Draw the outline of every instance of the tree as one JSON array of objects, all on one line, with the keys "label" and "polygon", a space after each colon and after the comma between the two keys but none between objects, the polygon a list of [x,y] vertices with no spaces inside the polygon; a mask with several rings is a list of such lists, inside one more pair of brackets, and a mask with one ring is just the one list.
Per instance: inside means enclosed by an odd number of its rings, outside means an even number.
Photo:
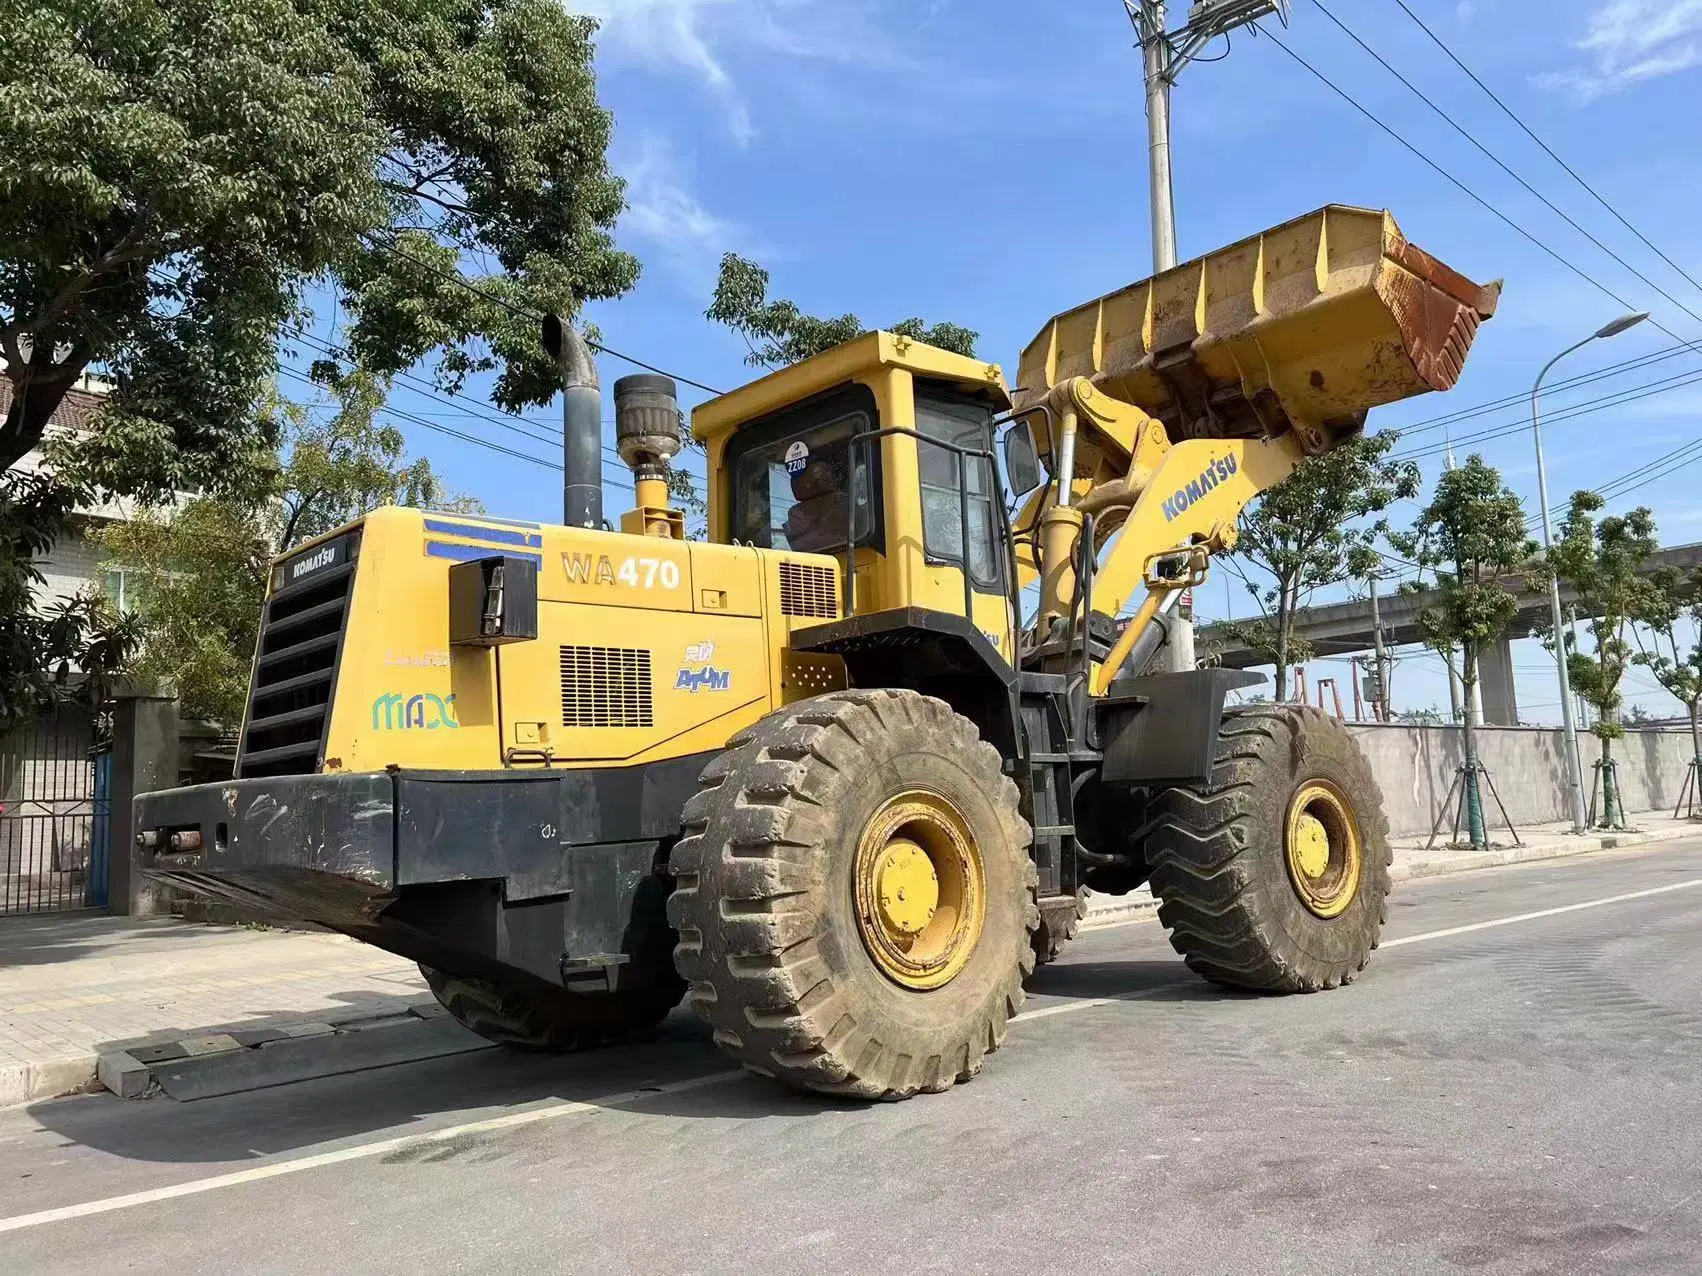
[{"label": "tree", "polygon": [[[1694,569],[1687,575],[1674,568],[1666,567],[1656,570],[1648,580],[1639,613],[1635,616],[1632,631],[1639,650],[1633,661],[1648,668],[1661,686],[1683,704],[1689,713],[1694,757],[1702,760],[1702,569]],[[1682,646],[1678,637],[1680,623],[1687,621],[1693,638]],[[1643,629],[1649,630],[1649,641],[1643,639]]]},{"label": "tree", "polygon": [[[769,272],[757,264],[730,252],[722,257],[717,285],[705,316],[738,332],[748,345],[747,364],[756,367],[780,368],[841,345],[870,331],[855,314],[825,319],[805,314],[793,301],[768,299]],[[974,358],[978,333],[951,323],[927,324],[915,317],[893,324],[888,330],[952,352]]]},{"label": "tree", "polygon": [[1591,729],[1601,742],[1603,794],[1602,827],[1619,827],[1623,822],[1612,755],[1612,741],[1622,737],[1620,684],[1634,656],[1632,631],[1636,617],[1653,609],[1653,590],[1644,573],[1657,547],[1653,512],[1642,506],[1623,516],[1595,517],[1606,503],[1596,492],[1578,491],[1573,496],[1548,560],[1556,577],[1576,593],[1579,611],[1592,633],[1594,653],[1587,655],[1575,649],[1570,628],[1563,637],[1572,688],[1597,710],[1597,719]]},{"label": "tree", "polygon": [[233,725],[242,719],[270,559],[297,544],[331,531],[379,505],[396,504],[472,512],[477,503],[447,496],[427,460],[405,461],[401,432],[375,419],[384,397],[374,380],[359,374],[338,385],[336,408],[325,420],[301,405],[274,400],[286,452],[253,469],[253,485],[247,492],[194,499],[169,512],[145,511],[132,522],[114,524],[102,533],[101,542],[114,563],[130,575],[142,640],[131,671],[141,679],[172,682],[186,714]]},{"label": "tree", "polygon": [[[1307,459],[1292,475],[1268,491],[1242,515],[1236,548],[1226,564],[1237,573],[1263,612],[1262,620],[1226,623],[1226,627],[1239,641],[1275,665],[1277,701],[1287,701],[1289,668],[1312,657],[1311,645],[1294,632],[1295,615],[1319,589],[1372,575],[1381,566],[1375,543],[1389,532],[1387,520],[1380,516],[1396,501],[1417,496],[1420,479],[1416,463],[1389,459],[1399,434],[1387,432],[1357,439],[1325,455]],[[1260,572],[1269,582],[1249,576],[1250,569]]]},{"label": "tree", "polygon": [[1425,641],[1458,674],[1464,689],[1465,798],[1472,846],[1487,846],[1480,789],[1474,699],[1481,650],[1501,636],[1517,614],[1518,603],[1506,582],[1542,571],[1531,563],[1537,547],[1528,535],[1522,503],[1480,455],[1472,455],[1464,466],[1442,473],[1431,500],[1408,532],[1391,535],[1391,544],[1420,567],[1420,580],[1402,587],[1414,593],[1424,588],[1422,574],[1431,572],[1439,602],[1420,611],[1417,622]]},{"label": "tree", "polygon": [[1398,712],[1395,716],[1396,721],[1406,725],[1425,726],[1443,726],[1443,718],[1439,710],[1434,706],[1424,708]]},{"label": "tree", "polygon": [[[546,402],[559,386],[533,317],[547,311],[576,316],[585,300],[618,296],[635,282],[638,264],[609,238],[625,197],[604,159],[612,122],[595,98],[591,21],[551,0],[190,0],[41,0],[10,8],[0,39],[0,350],[13,393],[0,430],[0,469],[38,445],[54,410],[83,371],[96,367],[115,383],[88,439],[76,441],[77,482],[159,501],[175,490],[222,489],[255,451],[271,452],[276,418],[261,407],[277,363],[278,336],[328,296],[348,321],[345,338],[360,365],[382,376],[428,359],[450,390],[475,373],[496,372],[494,399],[508,409]],[[0,487],[0,529],[30,523],[51,541],[70,506],[50,492]],[[16,535],[0,541],[0,599],[29,599],[28,544]],[[0,616],[0,648],[28,652],[28,607]],[[30,669],[6,665],[5,705],[33,695]]]}]

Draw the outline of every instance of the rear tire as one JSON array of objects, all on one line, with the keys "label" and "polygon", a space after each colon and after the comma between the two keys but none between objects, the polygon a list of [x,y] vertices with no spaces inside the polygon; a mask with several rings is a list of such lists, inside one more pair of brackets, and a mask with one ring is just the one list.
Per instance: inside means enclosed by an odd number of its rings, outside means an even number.
[{"label": "rear tire", "polygon": [[538,983],[459,977],[422,965],[421,970],[435,998],[458,1023],[484,1038],[506,1046],[533,1051],[566,1052],[629,1040],[655,1027],[679,1001],[679,993],[651,988],[620,990],[610,993],[575,993]]},{"label": "rear tire", "polygon": [[[1330,989],[1352,982],[1380,941],[1390,887],[1388,826],[1380,791],[1363,753],[1341,723],[1314,709],[1291,706],[1251,706],[1224,715],[1211,781],[1206,787],[1169,789],[1156,796],[1147,851],[1160,919],[1191,969],[1212,981],[1237,988],[1286,993]],[[1312,859],[1292,834],[1311,817]],[[1310,877],[1301,864],[1319,869]]]},{"label": "rear tire", "polygon": [[[700,790],[685,806],[683,835],[670,860],[677,882],[668,913],[679,934],[675,965],[690,984],[689,1003],[711,1025],[715,1042],[747,1068],[799,1088],[862,1099],[898,1099],[946,1089],[977,1074],[1024,1003],[1023,980],[1033,969],[1032,935],[1038,923],[1029,829],[1018,812],[1019,796],[995,749],[945,703],[910,691],[850,689],[786,706],[735,737],[703,773]],[[918,947],[893,955],[873,928],[880,908],[863,889],[872,844],[882,865],[896,852],[915,869],[922,846],[938,870],[940,906],[925,915],[951,923],[934,969],[903,966],[935,932],[931,921],[914,935]],[[892,814],[932,801],[960,824],[952,858],[943,861],[919,823]],[[973,885],[951,906],[946,879],[960,858]]]},{"label": "rear tire", "polygon": [[422,964],[420,969],[437,1001],[463,1026],[489,1040],[522,1050],[566,1052],[629,1040],[647,1033],[680,1003],[686,987],[672,966],[672,947],[677,937],[667,922],[666,901],[672,883],[653,873],[636,886],[621,947],[630,959],[617,969],[619,986],[612,992],[575,992],[518,974],[507,980],[457,976]]}]

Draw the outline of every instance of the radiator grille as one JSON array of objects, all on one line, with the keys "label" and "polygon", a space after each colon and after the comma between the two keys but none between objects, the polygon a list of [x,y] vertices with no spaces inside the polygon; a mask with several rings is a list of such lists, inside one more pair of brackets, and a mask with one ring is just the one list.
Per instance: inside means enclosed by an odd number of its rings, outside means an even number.
[{"label": "radiator grille", "polygon": [[650,727],[654,725],[652,665],[650,650],[587,646],[563,646],[560,650],[562,721],[568,727]]},{"label": "radiator grille", "polygon": [[278,582],[265,606],[236,772],[241,777],[311,774],[319,769],[355,570],[358,536],[347,536],[286,561],[279,570]]},{"label": "radiator grille", "polygon": [[834,572],[831,568],[783,560],[779,567],[783,615],[795,616],[837,618],[840,613]]}]

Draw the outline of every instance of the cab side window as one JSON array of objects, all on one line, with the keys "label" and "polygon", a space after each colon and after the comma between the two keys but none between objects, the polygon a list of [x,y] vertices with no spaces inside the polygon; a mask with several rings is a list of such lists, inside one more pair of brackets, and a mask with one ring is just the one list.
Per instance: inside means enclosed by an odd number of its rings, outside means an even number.
[{"label": "cab side window", "polygon": [[916,403],[919,460],[925,553],[931,561],[964,565],[965,509],[967,505],[968,569],[973,583],[997,590],[1002,581],[994,507],[997,489],[991,458],[966,456],[928,441],[935,440],[957,447],[985,451],[991,448],[990,412],[984,407],[968,402],[918,396]]}]

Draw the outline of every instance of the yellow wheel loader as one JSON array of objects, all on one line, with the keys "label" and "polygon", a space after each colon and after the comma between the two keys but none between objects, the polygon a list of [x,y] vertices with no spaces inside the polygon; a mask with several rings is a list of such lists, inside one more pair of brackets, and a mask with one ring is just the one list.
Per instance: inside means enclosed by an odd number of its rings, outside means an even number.
[{"label": "yellow wheel loader", "polygon": [[750,1069],[811,1090],[875,1099],[939,1091],[976,1074],[1024,1002],[1024,979],[1074,935],[1088,889],[1121,894],[1149,881],[1175,949],[1204,977],[1239,988],[1301,993],[1349,983],[1377,946],[1389,887],[1387,825],[1368,765],[1339,723],[1293,705],[1225,709],[1228,693],[1260,679],[1224,670],[1160,671],[1174,605],[1235,542],[1238,515],[1260,492],[1362,431],[1370,408],[1453,385],[1500,288],[1475,285],[1409,244],[1386,213],[1333,206],[1054,317],[1024,352],[1013,391],[998,367],[885,332],[869,334],[699,406],[691,423],[709,461],[708,541],[687,540],[665,485],[681,422],[668,379],[630,376],[615,385],[618,449],[635,472],[636,502],[615,531],[602,521],[597,374],[581,342],[557,322],[545,333],[564,362],[566,466],[564,525],[384,508],[274,564],[234,780],[138,797],[136,854],[143,869],[189,890],[319,923],[417,961],[446,1008],[473,1031],[516,1046],[566,1048],[642,1033],[686,997],[721,1047]]}]

